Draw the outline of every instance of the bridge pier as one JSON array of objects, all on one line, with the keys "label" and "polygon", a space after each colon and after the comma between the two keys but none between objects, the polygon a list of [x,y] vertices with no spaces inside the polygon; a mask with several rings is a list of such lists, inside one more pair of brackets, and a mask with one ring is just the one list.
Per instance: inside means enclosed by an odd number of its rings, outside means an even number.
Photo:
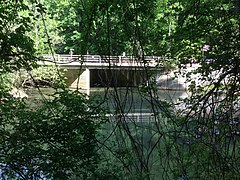
[{"label": "bridge pier", "polygon": [[67,69],[64,73],[65,78],[66,76],[66,85],[70,88],[76,89],[77,88],[81,88],[81,89],[89,91],[90,89],[90,69],[86,68],[82,69]]}]

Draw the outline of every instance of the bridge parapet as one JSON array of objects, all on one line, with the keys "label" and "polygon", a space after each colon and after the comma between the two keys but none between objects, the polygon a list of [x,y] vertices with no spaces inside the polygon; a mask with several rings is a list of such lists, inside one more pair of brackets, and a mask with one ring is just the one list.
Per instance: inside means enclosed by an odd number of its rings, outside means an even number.
[{"label": "bridge parapet", "polygon": [[120,65],[127,66],[140,66],[144,64],[146,64],[151,67],[155,66],[159,64],[162,58],[158,56],[144,56],[144,58],[139,58],[132,56],[110,56],[90,55],[78,55],[60,54],[43,54],[42,56],[45,60],[59,64],[65,64],[78,63],[82,64],[86,63],[89,64],[93,63],[93,64],[101,66],[101,65],[105,66],[110,64],[111,65],[122,66]]}]

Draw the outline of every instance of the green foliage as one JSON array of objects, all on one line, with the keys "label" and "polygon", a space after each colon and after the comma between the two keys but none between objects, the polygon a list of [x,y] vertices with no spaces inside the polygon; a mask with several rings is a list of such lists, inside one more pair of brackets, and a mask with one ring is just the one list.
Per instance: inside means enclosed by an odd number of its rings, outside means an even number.
[{"label": "green foliage", "polygon": [[[100,108],[96,102],[85,95],[74,91],[61,90],[52,96],[50,100],[42,99],[42,102],[33,106],[29,105],[29,101],[15,98],[8,93],[14,84],[20,87],[32,72],[31,80],[44,80],[49,79],[53,81],[59,82],[60,74],[56,68],[50,67],[42,67],[35,70],[37,58],[35,57],[36,53],[33,39],[37,40],[32,31],[37,29],[33,21],[40,26],[39,18],[43,17],[46,10],[42,5],[34,1],[11,1],[7,0],[0,2],[0,70],[1,74],[0,101],[0,131],[1,135],[0,146],[0,175],[2,179],[40,179],[44,178],[51,179],[69,179],[74,177],[84,179],[94,177],[99,160],[97,150],[97,144],[96,135],[101,123],[105,122],[104,111]],[[51,48],[46,51],[39,42],[38,52],[49,52]],[[38,35],[43,36],[44,29]],[[49,36],[44,41],[50,42]],[[23,79],[14,79],[19,77]]]},{"label": "green foliage", "polygon": [[23,69],[11,73],[7,73],[2,75],[0,80],[1,84],[1,88],[4,89],[4,88],[10,90],[14,88],[22,89],[28,87],[46,87],[61,88],[65,88],[65,80],[60,70],[54,66],[44,66],[36,68],[29,72]]},{"label": "green foliage", "polygon": [[75,49],[75,54],[85,54],[88,52],[92,54],[99,54],[104,55],[108,54],[115,55],[119,55],[125,52],[128,54],[138,55],[138,50],[144,48],[144,53],[153,55],[159,52],[159,46],[155,45],[160,44],[161,39],[164,32],[158,33],[162,28],[155,27],[156,23],[154,22],[157,16],[163,16],[164,10],[156,11],[157,1],[137,1],[133,2],[121,1],[115,1],[111,2],[90,0],[91,1],[82,1],[72,2],[68,1],[56,3],[46,3],[50,12],[54,17],[54,13],[60,16],[54,18],[59,24],[58,29],[60,29],[59,35],[64,38],[64,42],[58,50],[69,53],[69,49]]},{"label": "green foliage", "polygon": [[36,59],[34,56],[35,50],[33,47],[33,42],[32,38],[27,34],[31,31],[32,27],[32,22],[33,14],[31,13],[29,4],[24,1],[14,1],[6,0],[0,2],[0,68],[1,90],[3,94],[8,92],[12,87],[13,73],[22,69],[26,69],[28,71],[36,67]]},{"label": "green foliage", "polygon": [[26,34],[31,30],[32,26],[31,16],[28,5],[21,1],[13,1],[8,0],[0,2],[0,56],[1,60],[0,65],[1,66],[0,71],[2,75],[2,73],[11,72],[17,70],[21,68],[31,69],[35,64],[33,57],[34,50],[33,45],[33,40]]},{"label": "green foliage", "polygon": [[5,155],[1,157],[1,176],[14,178],[19,177],[23,179],[29,179],[45,177],[57,179],[67,179],[73,175],[85,179],[90,177],[94,174],[98,161],[98,155],[96,151],[96,132],[101,123],[105,121],[103,114],[103,110],[95,105],[94,101],[86,99],[86,96],[78,92],[63,91],[55,94],[53,99],[40,105],[34,111],[23,102],[14,100],[9,100],[0,105],[1,121],[1,131],[0,152]]},{"label": "green foliage", "polygon": [[[222,68],[225,64],[232,65],[236,64],[238,57],[239,59],[238,50],[239,42],[238,38],[239,34],[239,17],[238,6],[236,2],[232,1],[227,1],[223,0],[216,3],[213,1],[201,1],[192,0],[187,2],[181,2],[182,9],[178,9],[178,25],[176,30],[176,34],[173,36],[177,44],[180,45],[174,48],[180,57],[193,57],[199,60],[202,58],[203,62],[207,59],[211,59],[216,60],[210,65],[217,69]],[[210,49],[204,53],[202,48],[206,44],[210,46]]]},{"label": "green foliage", "polygon": [[[61,70],[59,69],[55,66],[41,66],[43,67],[38,67],[38,68],[33,70],[30,72],[31,76],[28,76],[27,82],[31,84],[29,85],[36,86],[48,86],[56,88],[63,88],[67,85],[65,85],[65,80]],[[22,84],[25,85],[27,84]]]},{"label": "green foliage", "polygon": [[[55,52],[59,52],[61,48],[61,44],[63,40],[63,38],[58,35],[58,34],[60,30],[58,27],[59,25],[59,21],[55,20],[57,19],[56,14],[51,14],[48,10],[47,12],[47,7],[49,7],[50,3],[49,1],[48,3],[35,5],[36,6],[32,6],[32,11],[34,11],[35,15],[33,23],[34,27],[30,33],[30,34],[34,41],[34,46],[37,51],[38,54],[51,54]],[[56,7],[52,7],[50,8],[54,8]]]},{"label": "green foliage", "polygon": [[177,61],[176,59],[172,59],[164,58],[166,59],[162,59],[161,64],[162,68],[163,66],[164,71],[171,71],[176,69]]},{"label": "green foliage", "polygon": [[[239,25],[240,19],[239,14],[240,5],[238,1],[193,0],[185,1],[181,0],[127,1],[110,1],[101,0],[75,1],[47,0],[42,4],[35,1],[14,1],[6,0],[0,2],[0,131],[1,135],[0,146],[0,162],[2,178],[19,179],[39,179],[45,177],[51,179],[109,179],[134,178],[150,179],[152,164],[158,163],[156,174],[161,174],[162,179],[176,179],[180,178],[199,179],[237,179],[239,174],[239,146],[238,127],[231,124],[233,119],[239,115],[239,97],[240,93],[239,74]],[[156,87],[151,79],[139,88],[140,104],[145,100],[150,102],[150,108],[155,121],[146,128],[143,124],[127,123],[129,117],[125,116],[126,105],[129,99],[133,102],[130,92],[123,97],[115,88],[114,104],[115,111],[121,114],[115,119],[119,120],[103,142],[97,139],[100,126],[105,120],[104,112],[100,106],[101,102],[96,102],[81,93],[62,90],[54,95],[51,100],[42,102],[37,106],[31,107],[25,101],[13,98],[8,92],[14,82],[16,86],[20,87],[26,79],[33,81],[47,81],[54,86],[60,82],[60,87],[66,89],[61,83],[62,76],[55,67],[43,67],[30,71],[36,67],[36,53],[67,53],[73,48],[76,54],[120,55],[122,52],[142,58],[146,55],[163,55],[171,60],[161,61],[165,69],[172,70],[178,63],[175,59],[179,60],[181,65],[199,62],[200,66],[194,73],[197,78],[193,79],[189,75],[191,97],[182,101],[186,108],[175,111],[173,107],[158,96]],[[24,79],[12,82],[13,76]],[[209,45],[209,49],[203,50],[204,45]]]},{"label": "green foliage", "polygon": [[2,90],[6,89],[10,89],[11,87],[11,79],[10,74],[4,74],[0,76],[0,89]]}]

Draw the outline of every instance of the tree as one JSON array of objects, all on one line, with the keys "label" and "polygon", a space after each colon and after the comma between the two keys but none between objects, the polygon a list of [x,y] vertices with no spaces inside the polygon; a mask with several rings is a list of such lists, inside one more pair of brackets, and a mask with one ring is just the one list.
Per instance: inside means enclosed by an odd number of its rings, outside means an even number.
[{"label": "tree", "polygon": [[[115,1],[109,2],[92,0],[90,1],[79,1],[73,2],[67,1],[59,6],[53,5],[49,5],[49,10],[59,14],[56,21],[59,21],[59,27],[61,30],[60,35],[64,37],[65,52],[72,48],[75,49],[76,54],[86,54],[87,52],[94,54],[94,53],[104,55],[108,54],[115,55],[119,55],[125,52],[130,55],[140,47],[139,43],[143,43],[143,45],[149,46],[154,40],[146,32],[152,32],[153,21],[156,15],[156,2],[140,1],[135,1],[131,2],[125,1]],[[139,42],[140,38],[144,42]],[[136,50],[132,50],[134,46]],[[52,10],[56,8],[58,10]]]},{"label": "tree", "polygon": [[1,82],[0,88],[1,98],[6,95],[6,89],[10,89],[11,79],[11,75],[8,73],[12,73],[22,68],[29,70],[36,66],[36,62],[33,56],[35,51],[33,47],[33,40],[26,34],[31,30],[32,26],[31,21],[32,14],[28,11],[29,9],[27,5],[18,1],[14,2],[8,1],[2,1],[0,4],[0,18],[1,22],[0,29],[0,60],[1,66],[0,70]]},{"label": "tree", "polygon": [[97,142],[96,135],[101,123],[105,121],[104,111],[95,101],[83,94],[76,91],[71,91],[63,87],[57,90],[55,94],[48,100],[43,95],[41,101],[35,101],[33,105],[31,101],[19,98],[14,98],[9,92],[12,87],[10,83],[6,82],[11,74],[24,69],[28,72],[38,65],[35,63],[40,59],[36,57],[34,46],[34,42],[30,36],[33,27],[32,22],[35,18],[33,9],[30,8],[34,6],[41,15],[45,10],[43,5],[35,2],[15,1],[0,1],[0,42],[1,80],[6,83],[1,83],[0,98],[0,131],[1,135],[0,146],[0,173],[1,179],[64,179],[77,177],[85,179],[97,176],[97,165],[99,161],[97,150]]},{"label": "tree", "polygon": [[35,51],[32,45],[33,43],[32,39],[28,35],[27,37],[27,32],[31,31],[32,26],[31,21],[32,14],[28,11],[29,9],[27,5],[17,1],[16,2],[6,1],[2,1],[0,5],[1,11],[0,39],[0,43],[1,50],[0,48],[1,66],[1,74],[22,68],[31,69],[32,65],[34,65],[34,61],[32,59],[32,55]]},{"label": "tree", "polygon": [[236,178],[240,172],[238,167],[239,161],[238,151],[239,141],[238,137],[239,129],[239,54],[239,3],[235,1],[201,1],[195,0],[186,2],[179,1],[181,8],[177,11],[178,17],[177,21],[176,32],[172,35],[174,42],[172,49],[174,56],[178,56],[182,65],[193,61],[198,62],[200,66],[189,76],[196,79],[190,79],[191,84],[188,89],[193,95],[185,101],[189,108],[183,113],[187,116],[179,121],[180,127],[178,135],[182,134],[182,138],[190,144],[178,157],[179,166],[182,170],[181,174],[190,178],[213,179],[217,178],[226,179]]},{"label": "tree", "polygon": [[102,111],[99,107],[95,107],[95,102],[88,99],[80,93],[63,91],[55,94],[55,98],[45,103],[41,102],[34,109],[23,102],[10,101],[1,106],[1,134],[2,138],[0,142],[1,162],[1,177],[14,179],[18,177],[22,179],[31,179],[52,178],[57,179],[68,178],[76,176],[79,178],[88,178],[95,175],[98,162],[98,158],[96,146],[96,132],[103,120]]}]

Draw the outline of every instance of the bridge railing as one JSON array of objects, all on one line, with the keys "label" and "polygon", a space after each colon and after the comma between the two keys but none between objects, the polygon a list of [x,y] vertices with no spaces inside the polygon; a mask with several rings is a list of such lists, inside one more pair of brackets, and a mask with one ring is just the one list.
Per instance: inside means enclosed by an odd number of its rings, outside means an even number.
[{"label": "bridge railing", "polygon": [[152,113],[129,113],[125,114],[108,114],[106,115],[109,119],[110,122],[115,122],[119,120],[125,120],[127,122],[155,122],[156,120],[156,118],[154,114]]},{"label": "bridge railing", "polygon": [[132,56],[109,56],[91,55],[79,55],[61,54],[52,54],[54,55],[47,54],[43,54],[42,57],[47,60],[52,62],[63,63],[79,62],[82,63],[102,63],[121,64],[125,63],[132,64],[136,64],[145,62],[148,63],[156,63],[160,62],[161,58],[162,57],[154,56],[144,56],[144,60],[141,60],[143,59]]}]

